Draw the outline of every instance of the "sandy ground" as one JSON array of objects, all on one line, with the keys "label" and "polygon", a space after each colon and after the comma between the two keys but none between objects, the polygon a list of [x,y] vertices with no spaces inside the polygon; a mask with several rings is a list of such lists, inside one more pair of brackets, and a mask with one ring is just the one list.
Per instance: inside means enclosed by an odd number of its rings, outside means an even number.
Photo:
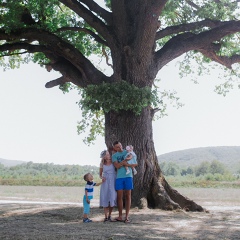
[{"label": "sandy ground", "polygon": [[[209,212],[198,213],[192,212],[155,210],[149,209],[145,210],[131,209],[130,219],[132,223],[114,222],[103,223],[103,210],[98,207],[92,207],[90,216],[93,222],[87,224],[82,222],[82,208],[79,204],[23,203],[4,203],[0,204],[0,239],[23,240],[27,239],[31,240],[80,239],[100,239],[108,240],[129,239],[143,239],[147,240],[158,239],[199,239],[236,240],[240,239],[240,206],[234,206],[219,202],[201,202],[202,206],[206,206]],[[113,217],[117,217],[117,209],[114,210]]]}]

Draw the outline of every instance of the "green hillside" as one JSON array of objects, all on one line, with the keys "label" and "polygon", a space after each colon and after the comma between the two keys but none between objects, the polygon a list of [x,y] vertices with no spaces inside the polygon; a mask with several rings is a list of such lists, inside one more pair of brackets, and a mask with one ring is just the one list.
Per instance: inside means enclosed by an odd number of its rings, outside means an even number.
[{"label": "green hillside", "polygon": [[176,151],[164,154],[158,156],[158,159],[159,163],[166,162],[172,162],[182,167],[182,168],[193,167],[200,164],[201,162],[205,161],[210,162],[214,160],[216,160],[220,162],[226,166],[230,171],[234,173],[238,170],[240,169],[240,146],[220,146],[218,147],[206,147],[189,149],[178,151]]}]

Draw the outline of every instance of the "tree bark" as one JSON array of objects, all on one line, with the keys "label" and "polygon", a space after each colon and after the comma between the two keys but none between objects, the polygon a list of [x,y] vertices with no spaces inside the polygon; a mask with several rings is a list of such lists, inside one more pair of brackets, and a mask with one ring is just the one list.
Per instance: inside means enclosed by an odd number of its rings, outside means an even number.
[{"label": "tree bark", "polygon": [[139,116],[129,111],[114,112],[112,111],[104,115],[106,119],[105,124],[105,140],[107,146],[111,146],[113,141],[120,141],[124,148],[130,144],[134,146],[134,150],[137,155],[138,166],[137,167],[137,175],[134,176],[134,189],[132,192],[132,207],[147,208],[158,208],[166,210],[183,209],[187,211],[204,211],[204,209],[193,201],[182,195],[170,186],[164,177],[159,166],[154,146],[152,126],[152,108],[145,108]]}]

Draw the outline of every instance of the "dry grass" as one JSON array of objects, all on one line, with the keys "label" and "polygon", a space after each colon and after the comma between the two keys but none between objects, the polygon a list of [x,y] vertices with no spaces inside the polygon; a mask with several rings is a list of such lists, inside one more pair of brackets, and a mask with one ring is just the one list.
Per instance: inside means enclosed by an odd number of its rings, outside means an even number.
[{"label": "dry grass", "polygon": [[[1,204],[0,216],[0,239],[20,240],[45,239],[53,240],[61,239],[104,239],[108,240],[139,239],[145,240],[160,239],[205,239],[234,240],[240,239],[240,190],[236,189],[177,189],[182,193],[200,204],[211,211],[208,213],[195,213],[179,211],[167,211],[147,209],[148,210],[131,209],[131,224],[126,224],[119,222],[111,222],[103,223],[103,210],[98,207],[91,208],[91,217],[95,222],[87,224],[82,223],[82,208],[80,204],[82,197],[82,189],[69,187],[65,188],[61,187],[26,187],[0,186],[0,200],[17,200],[26,200],[63,202],[56,204],[34,204],[17,202]],[[96,189],[96,205],[98,198],[98,189]],[[117,217],[116,208],[112,216]],[[71,204],[64,204],[64,202],[71,202]]]}]

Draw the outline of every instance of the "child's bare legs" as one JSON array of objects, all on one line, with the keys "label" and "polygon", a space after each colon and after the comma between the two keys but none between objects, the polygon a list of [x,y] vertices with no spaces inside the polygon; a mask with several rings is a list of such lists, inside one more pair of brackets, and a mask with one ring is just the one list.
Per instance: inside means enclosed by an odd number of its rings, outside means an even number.
[{"label": "child's bare legs", "polygon": [[126,171],[126,174],[129,174],[130,172],[129,168],[127,166],[125,167]]}]

